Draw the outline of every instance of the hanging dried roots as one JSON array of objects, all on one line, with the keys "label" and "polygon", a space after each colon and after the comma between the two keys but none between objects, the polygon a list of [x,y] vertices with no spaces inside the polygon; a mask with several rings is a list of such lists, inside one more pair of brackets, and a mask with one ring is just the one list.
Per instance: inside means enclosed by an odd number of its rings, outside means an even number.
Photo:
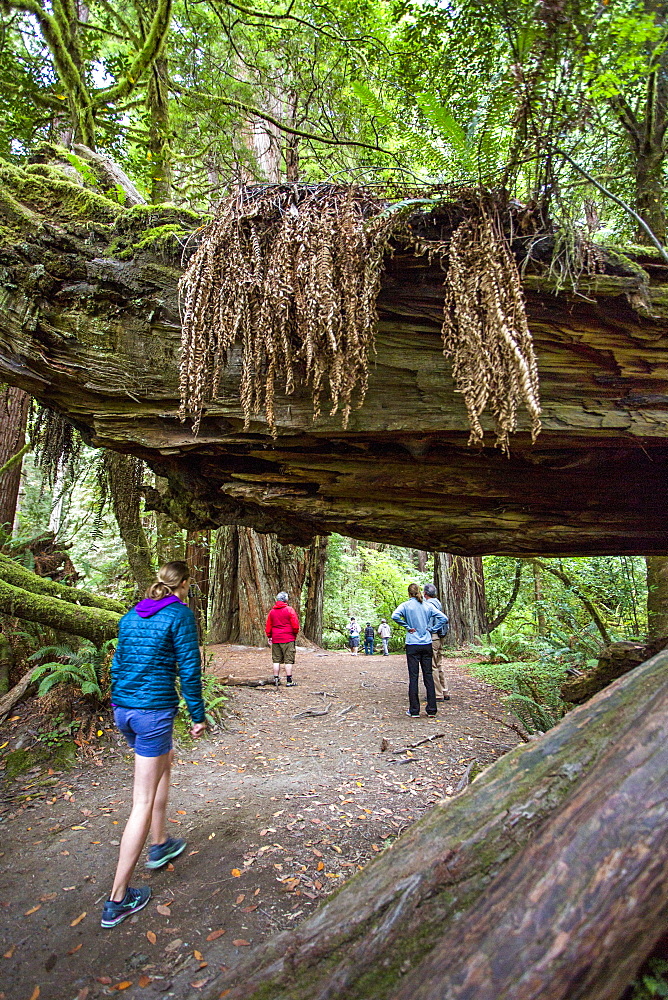
[{"label": "hanging dried roots", "polygon": [[253,415],[263,410],[272,434],[276,433],[275,393],[278,386],[290,395],[298,379],[312,388],[314,420],[319,415],[322,392],[328,389],[332,415],[341,409],[346,427],[356,392],[356,406],[361,406],[367,389],[369,356],[375,347],[376,307],[383,257],[390,235],[403,221],[402,213],[386,213],[387,202],[362,189],[325,184],[308,187],[290,185],[243,189],[223,203],[220,217],[207,228],[180,282],[182,308],[181,417],[192,416],[196,433],[207,401],[216,397],[228,354],[237,341],[241,346],[241,402],[247,428]]},{"label": "hanging dried roots", "polygon": [[524,404],[529,414],[533,442],[541,429],[538,374],[532,339],[528,326],[519,273],[505,236],[500,218],[491,200],[481,194],[473,197],[467,208],[466,216],[455,231],[450,242],[443,327],[444,353],[453,359],[453,375],[458,391],[463,394],[471,428],[469,444],[482,444],[484,436],[480,416],[489,405],[494,416],[498,446],[507,453],[509,449],[509,434],[516,430],[518,405]]}]

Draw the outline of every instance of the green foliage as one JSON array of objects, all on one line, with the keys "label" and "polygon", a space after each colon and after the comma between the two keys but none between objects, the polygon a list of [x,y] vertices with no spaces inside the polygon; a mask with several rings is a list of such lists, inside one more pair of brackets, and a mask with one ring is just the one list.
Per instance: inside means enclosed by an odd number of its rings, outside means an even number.
[{"label": "green foliage", "polygon": [[664,998],[668,997],[668,963],[665,959],[651,958],[646,964],[633,984],[630,1000],[651,1000],[651,998],[660,997]]},{"label": "green foliage", "polygon": [[65,645],[43,646],[29,657],[30,662],[50,657],[54,658],[36,667],[31,675],[34,681],[39,680],[38,696],[43,697],[56,686],[65,685],[73,686],[85,696],[92,696],[99,704],[107,699],[109,692],[109,663],[116,641],[112,639],[105,642],[98,648],[88,640],[81,640],[77,650]]}]

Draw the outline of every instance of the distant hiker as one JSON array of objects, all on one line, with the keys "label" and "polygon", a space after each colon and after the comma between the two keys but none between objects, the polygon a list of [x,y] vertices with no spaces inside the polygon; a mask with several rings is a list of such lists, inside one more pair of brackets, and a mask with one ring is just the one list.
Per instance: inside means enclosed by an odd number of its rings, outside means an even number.
[{"label": "distant hiker", "polygon": [[[443,670],[443,647],[449,628],[448,620],[446,615],[446,623],[437,631],[432,633],[433,675],[436,699],[445,701],[450,700],[448,683]],[[443,610],[441,603],[437,596],[436,586],[427,583],[424,587],[424,596],[427,602],[433,604],[436,609],[442,612]]]},{"label": "distant hiker", "polygon": [[280,665],[284,665],[286,680],[286,686],[297,686],[292,677],[292,672],[295,661],[296,639],[300,627],[299,620],[295,611],[288,603],[288,594],[284,590],[277,594],[275,603],[267,616],[265,632],[272,649],[273,673],[273,680],[276,687],[280,686]]},{"label": "distant hiker", "polygon": [[409,678],[409,707],[406,714],[412,717],[418,717],[420,713],[420,704],[418,694],[418,680],[421,667],[427,698],[426,714],[432,717],[437,714],[437,709],[432,669],[432,630],[439,630],[446,622],[446,616],[432,604],[424,601],[419,584],[412,583],[408,588],[409,600],[396,608],[391,618],[406,629],[405,645]]},{"label": "distant hiker", "polygon": [[196,623],[192,612],[185,603],[190,583],[190,570],[185,562],[175,561],[162,566],[154,583],[147,589],[145,598],[120,619],[117,645],[111,669],[112,681],[111,697],[116,724],[135,753],[133,804],[121,841],[118,864],[110,897],[104,904],[101,922],[102,928],[111,928],[146,906],[151,896],[150,887],[130,888],[129,883],[150,829],[152,842],[145,867],[152,869],[161,868],[184,851],[187,841],[166,836],[165,819],[170,783],[173,721],[178,709],[179,700],[175,684],[177,673],[192,722],[191,735],[197,739],[207,727],[201,689],[201,660]]},{"label": "distant hiker", "polygon": [[391,635],[391,630],[385,619],[382,619],[378,632],[382,642],[383,650],[383,655],[385,656],[389,655],[389,639]]},{"label": "distant hiker", "polygon": [[364,637],[365,655],[373,655],[374,651],[375,631],[369,622],[367,622],[364,632]]},{"label": "distant hiker", "polygon": [[349,636],[349,645],[352,655],[358,655],[359,640],[360,634],[360,629],[354,617],[351,617],[348,628]]}]

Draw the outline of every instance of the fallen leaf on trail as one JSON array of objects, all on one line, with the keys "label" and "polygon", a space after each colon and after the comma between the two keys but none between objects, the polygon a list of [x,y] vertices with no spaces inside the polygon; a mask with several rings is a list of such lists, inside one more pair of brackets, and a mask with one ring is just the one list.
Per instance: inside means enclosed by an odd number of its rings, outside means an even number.
[{"label": "fallen leaf on trail", "polygon": [[322,883],[318,881],[314,881],[314,884],[315,888],[319,890],[322,889],[323,885]]},{"label": "fallen leaf on trail", "polygon": [[196,949],[194,949],[193,954],[196,960],[201,962],[202,960],[203,962],[203,956],[201,952]]},{"label": "fallen leaf on trail", "polygon": [[181,947],[183,943],[182,939],[176,938],[165,947],[164,951],[167,953],[171,953],[177,950]]},{"label": "fallen leaf on trail", "polygon": [[111,990],[122,991],[132,986],[132,981],[125,980],[118,983],[112,986]]},{"label": "fallen leaf on trail", "polygon": [[58,894],[55,892],[45,894],[40,897],[40,902],[47,902],[52,900],[56,898]]},{"label": "fallen leaf on trail", "polygon": [[36,986],[33,991],[29,999],[30,1000],[38,1000],[38,999],[40,995],[41,991],[39,986]]},{"label": "fallen leaf on trail", "polygon": [[244,913],[248,913],[253,911],[257,909],[259,904],[253,904],[242,908],[242,912]]},{"label": "fallen leaf on trail", "polygon": [[209,981],[207,977],[206,979],[195,981],[190,983],[191,988],[200,989]]},{"label": "fallen leaf on trail", "polygon": [[171,913],[170,907],[166,905],[161,904],[157,906],[157,912],[164,916],[170,917]]},{"label": "fallen leaf on trail", "polygon": [[157,941],[157,938],[156,933],[150,930],[146,932],[146,937],[151,944],[155,945]]},{"label": "fallen leaf on trail", "polygon": [[179,825],[181,821],[176,819],[168,818],[168,822]]},{"label": "fallen leaf on trail", "polygon": [[333,850],[338,853],[341,854],[342,852],[341,848],[336,845],[331,845]]},{"label": "fallen leaf on trail", "polygon": [[171,862],[167,864],[166,869],[168,871],[173,871],[175,870],[174,866]]},{"label": "fallen leaf on trail", "polygon": [[220,1000],[230,994],[231,990],[231,988],[230,988],[223,990],[219,995],[219,1000]]},{"label": "fallen leaf on trail", "polygon": [[372,849],[377,852],[381,850],[380,849],[377,844],[372,844]]},{"label": "fallen leaf on trail", "polygon": [[41,904],[39,904],[26,911],[24,915],[27,916],[32,914],[36,912],[41,908]]},{"label": "fallen leaf on trail", "polygon": [[254,893],[254,897],[255,896],[259,895],[260,891],[260,888],[257,888]]},{"label": "fallen leaf on trail", "polygon": [[12,944],[8,950],[4,953],[3,957],[7,959],[10,959],[13,955],[16,948],[16,945]]},{"label": "fallen leaf on trail", "polygon": [[188,856],[192,856],[198,854],[199,852],[198,850],[194,850],[190,852],[189,852]]},{"label": "fallen leaf on trail", "polygon": [[177,810],[177,814],[180,815],[186,815],[186,811],[184,810]]},{"label": "fallen leaf on trail", "polygon": [[239,869],[235,868],[234,867],[231,871],[231,875],[235,877],[240,877],[242,873]]},{"label": "fallen leaf on trail", "polygon": [[232,941],[233,945],[240,947],[250,946],[250,942],[244,939],[239,938]]},{"label": "fallen leaf on trail", "polygon": [[71,830],[76,831],[81,831],[86,829],[86,827],[82,825],[74,825],[76,826],[71,826]]},{"label": "fallen leaf on trail", "polygon": [[238,905],[242,902],[243,902],[245,898],[245,894],[241,893],[236,899],[236,905]]},{"label": "fallen leaf on trail", "polygon": [[83,942],[82,942],[70,949],[67,953],[68,957],[72,955],[82,948],[83,944]]},{"label": "fallen leaf on trail", "polygon": [[208,836],[208,840],[211,840],[215,838],[216,834],[217,833],[213,832]]},{"label": "fallen leaf on trail", "polygon": [[146,988],[153,981],[147,974],[142,974],[139,979],[138,984],[141,989]]},{"label": "fallen leaf on trail", "polygon": [[213,931],[207,936],[206,940],[209,942],[213,941],[217,939],[221,936],[226,933],[226,929],[220,929]]},{"label": "fallen leaf on trail", "polygon": [[90,987],[86,986],[81,989],[77,995],[76,1000],[87,1000],[90,991]]},{"label": "fallen leaf on trail", "polygon": [[109,985],[112,981],[110,977],[106,976],[102,976],[100,977],[96,977],[96,981],[104,985]]},{"label": "fallen leaf on trail", "polygon": [[323,853],[318,850],[319,849],[313,848],[312,851],[315,856],[321,858],[323,857]]},{"label": "fallen leaf on trail", "polygon": [[317,865],[317,870],[320,871],[324,870],[325,864],[324,866],[324,862],[320,861]]},{"label": "fallen leaf on trail", "polygon": [[73,927],[77,926],[86,916],[88,912],[84,911],[70,923],[70,926]]},{"label": "fallen leaf on trail", "polygon": [[[67,887],[63,887],[63,891],[72,891],[76,889],[75,885]],[[60,852],[64,854],[66,853],[69,854],[69,852]]]}]

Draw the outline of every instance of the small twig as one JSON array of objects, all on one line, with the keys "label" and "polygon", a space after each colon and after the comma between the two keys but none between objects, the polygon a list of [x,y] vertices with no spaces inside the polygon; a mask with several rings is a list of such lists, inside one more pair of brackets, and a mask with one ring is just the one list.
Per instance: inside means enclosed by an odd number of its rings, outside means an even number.
[{"label": "small twig", "polygon": [[523,742],[528,743],[530,740],[525,733],[521,730],[519,726],[513,723],[508,723],[491,715],[491,714],[481,709],[473,709],[481,714],[516,733],[521,738]]},{"label": "small twig", "polygon": [[351,711],[359,706],[356,704],[353,704],[341,709],[335,714],[334,718],[340,718],[346,715]]},{"label": "small twig", "polygon": [[470,781],[470,775],[473,768],[476,762],[474,759],[468,765],[465,772],[462,776],[460,780],[455,789],[456,793],[463,791],[468,785]]},{"label": "small twig", "polygon": [[329,713],[331,706],[331,702],[322,710],[310,708],[293,715],[292,719],[296,719],[306,717],[318,717],[327,715]]},{"label": "small twig", "polygon": [[402,747],[391,751],[393,753],[402,753],[416,748],[422,745],[433,741],[445,737],[446,733],[438,733]]}]

